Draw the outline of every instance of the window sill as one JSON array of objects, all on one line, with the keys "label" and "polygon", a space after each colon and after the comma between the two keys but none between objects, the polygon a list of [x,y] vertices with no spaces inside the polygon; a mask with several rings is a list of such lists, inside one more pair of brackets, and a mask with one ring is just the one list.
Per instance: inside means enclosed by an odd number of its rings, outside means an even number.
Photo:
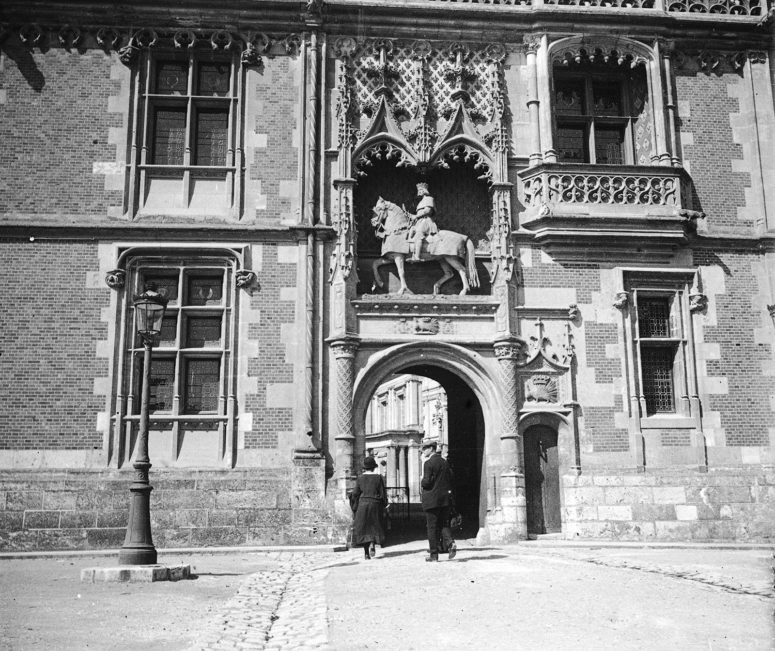
[{"label": "window sill", "polygon": [[688,416],[672,415],[667,415],[663,416],[651,416],[640,419],[641,429],[692,429],[696,426],[696,422],[694,418]]}]

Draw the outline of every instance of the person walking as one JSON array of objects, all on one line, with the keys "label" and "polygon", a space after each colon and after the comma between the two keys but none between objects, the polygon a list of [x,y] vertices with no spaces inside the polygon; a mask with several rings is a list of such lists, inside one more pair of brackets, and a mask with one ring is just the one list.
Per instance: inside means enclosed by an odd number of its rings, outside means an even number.
[{"label": "person walking", "polygon": [[354,514],[353,529],[353,545],[362,546],[366,560],[374,558],[376,553],[375,544],[383,545],[385,537],[383,518],[383,514],[387,505],[387,493],[383,478],[379,472],[377,462],[373,456],[366,456],[363,462],[363,472],[358,478],[354,489],[350,496],[350,505]]},{"label": "person walking", "polygon": [[422,443],[422,455],[424,460],[422,483],[422,507],[425,513],[429,551],[426,561],[433,562],[438,560],[440,541],[450,560],[456,556],[456,544],[453,538],[449,524],[450,515],[449,511],[452,500],[452,480],[451,471],[448,464],[437,450],[437,441],[425,438]]}]

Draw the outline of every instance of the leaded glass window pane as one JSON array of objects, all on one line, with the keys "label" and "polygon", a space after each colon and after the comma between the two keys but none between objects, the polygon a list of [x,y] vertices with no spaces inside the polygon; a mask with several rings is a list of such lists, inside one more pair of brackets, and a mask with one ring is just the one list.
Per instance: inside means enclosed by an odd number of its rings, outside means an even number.
[{"label": "leaded glass window pane", "polygon": [[673,368],[674,354],[673,348],[661,347],[643,346],[641,350],[641,358],[643,381],[643,392],[645,399],[648,413],[669,413],[675,411]]},{"label": "leaded glass window pane", "polygon": [[624,128],[618,127],[600,126],[596,124],[595,133],[595,152],[597,164],[622,164],[624,161],[624,152],[625,132]]},{"label": "leaded glass window pane", "polygon": [[192,359],[187,362],[186,369],[186,381],[184,397],[184,409],[186,413],[215,412],[218,407],[218,392],[220,377],[220,362],[216,360],[202,360]]},{"label": "leaded glass window pane", "polygon": [[622,91],[621,82],[617,80],[602,80],[596,79],[592,81],[593,113],[597,116],[624,116],[624,111],[622,101]]},{"label": "leaded glass window pane", "polygon": [[197,118],[195,165],[226,165],[227,146],[228,113],[224,111],[198,111]]},{"label": "leaded glass window pane", "polygon": [[186,335],[186,342],[185,346],[189,348],[195,348],[221,346],[221,319],[219,315],[218,317],[189,317],[187,322]]},{"label": "leaded glass window pane", "polygon": [[[153,360],[151,365],[149,391],[150,396],[149,401],[149,412],[167,412],[172,410],[175,369],[175,361],[168,359],[157,359]],[[142,369],[139,375],[140,382],[142,382]],[[139,409],[140,400],[137,400],[136,403]],[[138,386],[138,393],[141,387]]]},{"label": "leaded glass window pane", "polygon": [[228,95],[229,89],[231,65],[227,63],[204,63],[199,65],[198,74],[197,95],[212,95],[223,96]]},{"label": "leaded glass window pane", "polygon": [[166,298],[172,303],[177,302],[178,296],[178,275],[158,275],[152,272],[143,274],[143,283],[139,290],[141,292],[145,283],[153,283],[156,287],[156,291],[162,296]]},{"label": "leaded glass window pane", "polygon": [[156,117],[154,127],[153,149],[152,153],[153,163],[159,165],[182,165],[184,161],[184,155],[186,132],[186,113],[184,109],[160,109],[156,109]]},{"label": "leaded glass window pane", "polygon": [[177,315],[165,315],[162,322],[162,326],[159,337],[158,346],[163,347],[173,347],[176,345],[177,331]]},{"label": "leaded glass window pane", "polygon": [[570,79],[558,79],[555,83],[555,109],[558,115],[573,115],[580,116],[585,114],[585,87],[583,79],[576,80]]},{"label": "leaded glass window pane", "polygon": [[216,275],[206,275],[189,277],[187,289],[187,303],[190,305],[220,305],[222,300],[223,290],[223,276],[220,274]]},{"label": "leaded glass window pane", "polygon": [[586,153],[587,147],[586,129],[582,126],[577,127],[571,126],[560,126],[558,130],[557,146],[558,158],[561,162],[574,162],[579,163],[588,161],[588,157]]},{"label": "leaded glass window pane", "polygon": [[188,63],[183,61],[161,61],[157,65],[154,91],[159,94],[186,94],[188,83]]},{"label": "leaded glass window pane", "polygon": [[671,333],[670,326],[670,303],[668,297],[638,297],[638,322],[639,334],[641,338],[655,338],[670,337]]}]

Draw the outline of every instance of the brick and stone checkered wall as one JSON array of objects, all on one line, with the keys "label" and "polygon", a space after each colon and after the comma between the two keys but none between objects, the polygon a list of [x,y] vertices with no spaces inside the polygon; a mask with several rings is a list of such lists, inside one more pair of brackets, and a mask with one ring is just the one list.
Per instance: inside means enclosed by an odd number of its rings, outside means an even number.
[{"label": "brick and stone checkered wall", "polygon": [[[154,544],[160,548],[195,546],[309,544],[333,543],[342,539],[343,532],[337,529],[331,516],[321,509],[292,508],[292,473],[285,469],[202,471],[193,470],[171,471],[151,469],[151,521]],[[109,470],[71,470],[67,471],[0,471],[0,551],[24,550],[117,548],[123,544],[128,517],[132,472]]]},{"label": "brick and stone checkered wall", "polygon": [[251,70],[248,75],[247,98],[245,119],[246,141],[246,181],[245,215],[247,219],[255,219],[264,225],[270,226],[280,223],[293,223],[299,221],[299,165],[301,136],[299,122],[301,112],[299,107],[301,67],[300,59],[296,54],[267,57],[261,71]]},{"label": "brick and stone checkered wall", "polygon": [[103,435],[97,431],[97,413],[105,410],[105,396],[95,395],[95,378],[107,375],[107,360],[96,358],[96,341],[106,339],[106,324],[101,321],[101,310],[109,304],[110,290],[103,284],[101,288],[91,288],[87,277],[98,269],[97,246],[94,242],[63,239],[45,240],[0,240],[0,257],[3,269],[0,275],[0,320],[4,325],[0,330],[0,376],[2,383],[0,394],[0,449],[10,450],[69,449],[103,449]]},{"label": "brick and stone checkered wall", "polygon": [[751,186],[751,171],[754,167],[754,160],[744,161],[744,149],[733,129],[734,116],[741,111],[738,89],[743,81],[740,75],[733,71],[708,74],[694,70],[679,71],[676,76],[676,97],[678,108],[678,122],[684,165],[689,172],[694,186],[696,209],[706,213],[708,230],[712,232],[733,232],[750,235],[755,218],[743,211],[746,204],[746,188]]},{"label": "brick and stone checkered wall", "polygon": [[246,397],[245,410],[254,413],[252,430],[244,434],[244,448],[278,448],[280,436],[292,437],[294,415],[293,410],[297,389],[294,385],[293,357],[295,336],[295,290],[296,282],[295,245],[265,244],[263,248],[261,278],[262,290],[251,297],[251,307],[259,318],[249,326],[251,337],[257,339],[258,355],[248,361],[248,376],[257,378],[257,393]]},{"label": "brick and stone checkered wall", "polygon": [[708,292],[714,291],[715,310],[715,322],[703,326],[704,339],[718,344],[718,357],[706,360],[706,374],[724,378],[724,383],[720,390],[705,396],[705,411],[718,412],[726,446],[770,446],[769,430],[773,425],[773,414],[769,403],[775,393],[775,375],[762,373],[761,361],[772,359],[773,352],[771,344],[756,336],[762,325],[762,305],[758,304],[757,280],[752,267],[758,261],[758,256],[748,251],[722,251],[703,249],[694,251],[694,263],[700,267],[717,267],[723,271],[723,292],[715,294],[719,287],[707,287]]},{"label": "brick and stone checkered wall", "polygon": [[123,114],[111,112],[111,98],[120,92],[121,82],[110,74],[117,57],[97,49],[81,52],[54,47],[43,52],[22,47],[16,38],[10,38],[3,44],[3,63],[0,67],[0,85],[5,91],[0,106],[0,161],[0,215],[36,215],[36,221],[72,215],[82,220],[88,217],[105,216],[107,206],[122,203],[123,185],[116,189],[106,189],[105,175],[95,171],[95,163],[117,164],[117,148],[112,130],[126,128]]}]

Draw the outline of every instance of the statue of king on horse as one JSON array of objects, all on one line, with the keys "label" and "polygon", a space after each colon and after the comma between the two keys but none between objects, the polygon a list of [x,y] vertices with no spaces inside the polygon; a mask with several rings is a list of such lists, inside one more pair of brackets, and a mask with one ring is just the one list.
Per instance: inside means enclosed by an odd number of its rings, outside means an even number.
[{"label": "statue of king on horse", "polygon": [[374,215],[371,221],[378,238],[383,240],[380,257],[373,262],[374,288],[382,288],[384,284],[379,272],[381,266],[395,262],[400,282],[399,294],[412,294],[405,281],[405,262],[421,262],[438,261],[445,273],[433,286],[433,294],[439,294],[442,284],[454,277],[454,270],[459,273],[463,286],[461,295],[467,294],[471,288],[479,287],[479,280],[475,262],[475,251],[473,243],[466,235],[444,230],[439,230],[433,218],[435,214],[435,203],[426,183],[417,183],[419,201],[416,214],[409,213],[403,208],[380,197],[373,209]]}]

